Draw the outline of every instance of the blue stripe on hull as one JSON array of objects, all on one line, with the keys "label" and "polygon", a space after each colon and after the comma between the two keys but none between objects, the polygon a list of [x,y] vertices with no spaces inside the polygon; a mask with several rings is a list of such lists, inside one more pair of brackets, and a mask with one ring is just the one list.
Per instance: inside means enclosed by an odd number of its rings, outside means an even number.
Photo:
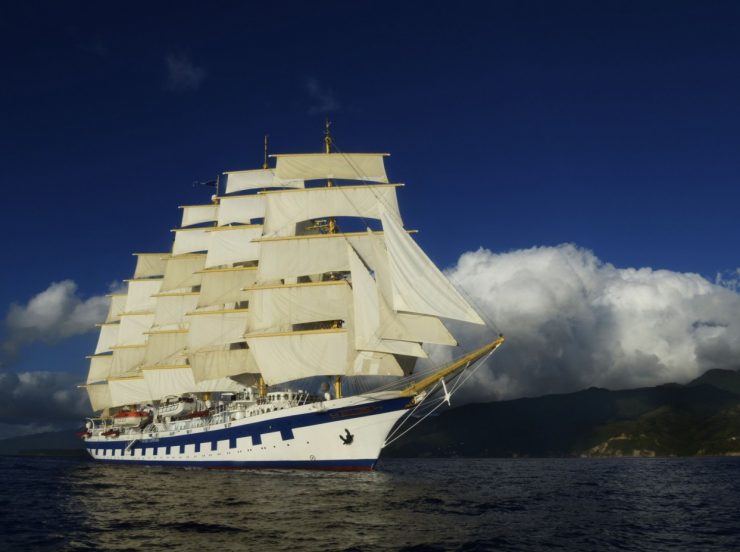
[{"label": "blue stripe on hull", "polygon": [[[165,454],[183,454],[186,445],[194,444],[196,453],[201,452],[203,444],[207,444],[210,450],[216,450],[218,441],[228,440],[230,448],[236,448],[236,439],[251,436],[253,447],[262,443],[261,435],[267,433],[280,432],[282,440],[292,440],[294,429],[391,412],[404,409],[408,406],[410,399],[402,397],[319,412],[301,414],[243,424],[228,428],[208,430],[204,431],[200,428],[194,428],[192,434],[154,438],[142,438],[128,450],[127,456],[133,456],[136,449],[153,449],[152,454],[157,455],[160,450]],[[135,439],[127,440],[101,441],[85,441],[88,450],[124,450],[130,441]],[[142,460],[131,460],[132,463],[146,463]],[[242,420],[238,420],[231,423],[239,424]],[[170,464],[175,462],[166,461],[162,464]],[[108,461],[105,457],[96,460]],[[114,462],[122,463],[121,459]]]},{"label": "blue stripe on hull", "polygon": [[374,469],[377,459],[342,460],[289,461],[212,461],[208,460],[200,461],[160,461],[123,459],[119,460],[107,459],[95,459],[106,464],[130,464],[181,467],[197,467],[213,469],[303,469],[345,471],[369,471]]}]

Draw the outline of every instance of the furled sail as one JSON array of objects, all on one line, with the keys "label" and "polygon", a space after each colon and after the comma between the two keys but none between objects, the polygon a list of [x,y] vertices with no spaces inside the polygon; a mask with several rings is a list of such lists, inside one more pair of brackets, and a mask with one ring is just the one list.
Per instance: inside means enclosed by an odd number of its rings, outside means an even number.
[{"label": "furled sail", "polygon": [[275,169],[262,169],[224,172],[225,180],[225,193],[229,194],[241,191],[259,189],[282,187],[300,188],[304,187],[304,183],[302,179],[286,179],[278,178],[275,174]]},{"label": "furled sail", "polygon": [[277,177],[281,179],[301,179],[305,180],[324,179],[357,180],[376,182],[388,182],[384,164],[384,157],[389,154],[339,153],[319,153],[317,154],[288,154],[274,155],[277,159],[276,172]]},{"label": "furled sail", "polygon": [[379,184],[374,185],[340,186],[307,188],[299,190],[282,190],[261,193],[266,199],[264,226],[264,236],[285,236],[294,234],[296,224],[302,221],[326,217],[356,217],[368,219],[380,219],[381,208],[400,219],[396,194],[397,184]]}]

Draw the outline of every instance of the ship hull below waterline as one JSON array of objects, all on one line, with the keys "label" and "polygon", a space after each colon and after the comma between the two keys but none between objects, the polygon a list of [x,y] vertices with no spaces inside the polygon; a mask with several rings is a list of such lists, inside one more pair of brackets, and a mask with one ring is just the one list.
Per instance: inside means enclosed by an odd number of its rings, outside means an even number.
[{"label": "ship hull below waterline", "polygon": [[398,420],[407,413],[410,402],[409,397],[399,397],[398,393],[377,393],[372,395],[350,397],[264,413],[255,416],[218,423],[197,422],[192,426],[182,422],[180,429],[171,427],[151,433],[123,434],[117,437],[92,437],[86,439],[86,448],[93,459],[112,464],[133,464],[222,468],[353,470],[372,470],[388,435]]}]

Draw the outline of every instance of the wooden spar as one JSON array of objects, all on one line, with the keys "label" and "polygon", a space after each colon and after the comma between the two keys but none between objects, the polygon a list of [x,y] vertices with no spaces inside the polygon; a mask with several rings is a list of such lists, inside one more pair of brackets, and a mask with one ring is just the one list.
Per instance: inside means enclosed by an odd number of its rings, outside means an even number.
[{"label": "wooden spar", "polygon": [[409,386],[401,391],[401,396],[413,396],[446,376],[466,367],[470,363],[480,358],[488,353],[496,350],[505,340],[503,336],[499,337],[480,348],[467,354],[428,376]]}]

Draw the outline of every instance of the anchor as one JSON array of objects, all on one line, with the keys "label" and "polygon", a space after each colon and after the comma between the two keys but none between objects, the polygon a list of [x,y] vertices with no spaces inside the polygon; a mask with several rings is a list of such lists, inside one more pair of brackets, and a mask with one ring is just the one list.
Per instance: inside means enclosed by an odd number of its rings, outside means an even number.
[{"label": "anchor", "polygon": [[345,429],[346,436],[340,435],[339,436],[342,441],[344,445],[351,445],[354,439],[354,435],[350,433],[349,429]]}]

